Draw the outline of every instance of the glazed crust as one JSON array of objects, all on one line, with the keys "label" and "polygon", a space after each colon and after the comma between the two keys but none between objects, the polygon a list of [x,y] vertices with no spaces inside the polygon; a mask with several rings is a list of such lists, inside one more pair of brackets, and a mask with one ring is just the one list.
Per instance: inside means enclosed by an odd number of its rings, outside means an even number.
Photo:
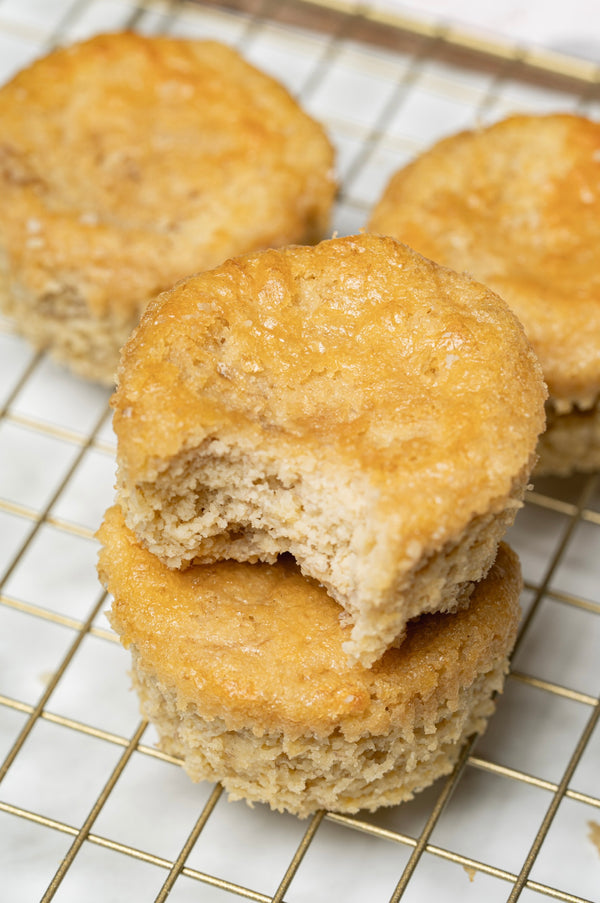
[{"label": "glazed crust", "polygon": [[[504,495],[532,452],[534,440],[543,427],[545,390],[537,362],[517,319],[497,296],[476,281],[439,266],[392,239],[361,235],[325,241],[316,246],[271,250],[226,261],[220,268],[191,277],[154,300],[122,352],[118,386],[113,398],[119,459],[130,481],[153,480],[170,457],[220,429],[280,436],[317,456],[321,445],[387,490],[392,473],[400,475],[381,500],[390,515],[401,504],[403,520],[420,519],[411,499],[404,505],[402,499],[425,474],[432,493],[442,485],[451,498],[429,499],[438,524],[487,510],[491,499]],[[440,518],[438,506],[449,510]]]},{"label": "glazed crust", "polygon": [[371,231],[395,236],[427,256],[456,270],[469,272],[501,295],[518,315],[539,358],[554,406],[561,414],[576,405],[582,409],[593,407],[600,392],[600,270],[596,254],[600,236],[600,124],[577,115],[554,114],[545,116],[515,115],[488,127],[462,132],[439,142],[393,176],[372,213],[368,226]]},{"label": "glazed crust", "polygon": [[[20,308],[27,308],[22,328],[34,311],[63,320],[63,330],[84,314],[105,328],[108,323],[124,340],[149,298],[188,274],[215,265],[235,253],[297,241],[310,242],[320,239],[326,230],[335,189],[332,147],[321,126],[304,113],[283,87],[244,61],[234,50],[214,42],[120,33],[103,35],[54,52],[31,65],[0,90],[0,256],[7,280],[4,305],[19,319]],[[60,336],[37,323],[36,343],[60,346]],[[111,381],[119,347],[115,348],[107,381]],[[87,343],[95,341],[90,327]],[[110,346],[111,336],[100,337]]]},{"label": "glazed crust", "polygon": [[98,535],[102,546],[99,559],[99,576],[114,599],[109,619],[126,647],[134,644],[146,668],[152,669],[162,683],[176,691],[180,710],[192,702],[206,718],[221,718],[227,729],[251,728],[258,737],[261,732],[283,730],[290,740],[308,734],[323,739],[335,731],[352,743],[365,733],[384,735],[399,724],[408,732],[427,710],[432,718],[438,709],[509,655],[519,620],[520,567],[516,555],[502,543],[497,561],[486,579],[475,588],[469,607],[451,615],[429,615],[411,624],[402,647],[389,650],[372,669],[348,664],[343,649],[345,627],[340,624],[340,608],[317,583],[302,576],[290,557],[274,565],[227,562],[195,566],[183,572],[168,569],[138,543],[124,523],[122,512],[116,505],[108,511]]}]

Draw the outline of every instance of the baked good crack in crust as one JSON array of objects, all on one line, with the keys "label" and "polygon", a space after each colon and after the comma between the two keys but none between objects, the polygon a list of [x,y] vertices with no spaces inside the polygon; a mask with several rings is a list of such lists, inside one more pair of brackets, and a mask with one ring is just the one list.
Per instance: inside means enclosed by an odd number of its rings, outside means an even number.
[{"label": "baked good crack in crust", "polygon": [[148,549],[173,569],[223,559],[274,561],[279,554],[291,552],[305,574],[319,581],[343,607],[352,627],[345,646],[349,658],[369,665],[402,636],[407,621],[425,611],[450,610],[466,602],[473,580],[481,579],[495,558],[497,544],[518,508],[533,464],[537,436],[543,428],[545,390],[538,364],[514,315],[499,298],[475,281],[442,268],[390,238],[360,235],[239,257],[184,281],[152,302],[123,351],[113,406],[117,439],[118,497],[128,524]]},{"label": "baked good crack in crust", "polygon": [[597,261],[600,238],[600,124],[582,116],[567,114],[516,115],[487,127],[464,132],[443,139],[392,177],[370,217],[369,230],[392,235],[429,257],[456,270],[469,272],[501,295],[518,315],[540,360],[549,391],[548,432],[541,438],[539,472],[564,474],[574,470],[594,470],[600,465],[600,268]]},{"label": "baked good crack in crust", "polygon": [[336,603],[313,581],[303,577],[288,556],[271,565],[227,561],[175,571],[164,566],[137,542],[125,525],[118,505],[108,511],[100,531],[99,575],[114,598],[109,619],[133,658],[133,678],[143,713],[156,725],[162,750],[180,758],[192,779],[221,781],[229,795],[305,816],[321,808],[347,812],[392,805],[408,799],[452,768],[468,735],[482,731],[494,707],[492,696],[502,686],[519,619],[520,570],[516,556],[502,543],[495,566],[473,592],[469,607],[455,614],[425,616],[411,624],[401,648],[389,650],[372,669],[347,664]]},{"label": "baked good crack in crust", "polygon": [[15,76],[0,92],[0,305],[26,337],[84,376],[112,385],[119,351],[149,298],[190,273],[214,266],[233,254],[297,241],[311,243],[325,236],[335,190],[333,150],[324,130],[303,111],[282,86],[244,61],[236,51],[216,42],[116,32],[54,51]]}]

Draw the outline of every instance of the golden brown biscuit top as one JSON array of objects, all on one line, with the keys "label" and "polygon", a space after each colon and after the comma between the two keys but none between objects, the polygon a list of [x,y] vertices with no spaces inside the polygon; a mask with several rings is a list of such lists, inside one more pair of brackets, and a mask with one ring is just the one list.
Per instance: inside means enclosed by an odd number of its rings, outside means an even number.
[{"label": "golden brown biscuit top", "polygon": [[600,391],[600,268],[597,261],[600,238],[600,124],[576,115],[554,115],[542,116],[516,115],[489,127],[467,131],[443,140],[393,176],[370,219],[369,229],[395,236],[429,257],[459,271],[467,271],[499,293],[518,314],[539,357],[552,397],[560,402],[576,401],[585,407],[593,402]]},{"label": "golden brown biscuit top", "polygon": [[459,690],[499,663],[512,647],[519,617],[520,570],[517,557],[508,547],[501,545],[498,558],[487,579],[476,587],[469,609],[450,615],[430,615],[411,623],[401,648],[389,650],[370,670],[359,665],[349,666],[342,645],[345,634],[339,623],[340,608],[317,583],[302,576],[291,560],[282,559],[275,565],[226,562],[194,567],[182,572],[170,570],[139,544],[124,523],[119,506],[110,509],[98,534],[102,545],[98,573],[114,599],[110,620],[126,646],[132,644],[139,650],[144,667],[155,670],[160,681],[178,691],[178,705],[197,702],[203,716],[224,718],[229,728],[248,727],[256,731],[284,729],[294,734],[327,734],[338,725],[349,740],[369,732],[382,733],[401,723],[407,730],[422,717],[436,712],[439,706],[456,703]]},{"label": "golden brown biscuit top", "polygon": [[330,240],[313,247],[295,247],[232,259],[217,269],[188,279],[153,301],[123,351],[114,403],[119,462],[128,483],[154,479],[171,457],[213,436],[267,450],[281,459],[322,461],[341,466],[372,488],[373,502],[386,517],[389,531],[427,543],[460,532],[473,516],[505,501],[515,477],[528,465],[542,427],[545,390],[538,366],[518,321],[499,298],[475,281],[435,265],[393,239],[364,235]]},{"label": "golden brown biscuit top", "polygon": [[[244,61],[234,50],[215,42],[121,33],[101,35],[55,52],[31,64],[0,90],[0,194],[3,225],[0,234],[17,264],[44,267],[37,258],[53,252],[55,268],[83,268],[87,254],[90,291],[96,285],[97,304],[130,303],[132,294],[146,298],[191,272],[214,265],[234,253],[293,240],[318,240],[326,226],[334,190],[332,148],[321,127],[306,115],[282,86]],[[117,270],[117,278],[101,292],[109,268]],[[31,251],[32,261],[21,261],[18,242]],[[136,265],[142,257],[148,272]],[[129,258],[138,260],[127,269]]]}]

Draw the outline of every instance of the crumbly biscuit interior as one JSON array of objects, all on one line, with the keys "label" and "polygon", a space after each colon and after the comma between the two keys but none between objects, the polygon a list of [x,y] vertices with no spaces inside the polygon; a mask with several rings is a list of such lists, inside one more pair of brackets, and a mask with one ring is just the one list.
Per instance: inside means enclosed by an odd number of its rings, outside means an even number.
[{"label": "crumbly biscuit interior", "polygon": [[458,537],[425,551],[418,542],[403,552],[404,562],[389,560],[396,550],[388,544],[387,523],[377,517],[376,492],[365,477],[330,468],[311,457],[296,463],[293,459],[270,458],[264,449],[243,448],[212,439],[200,447],[179,454],[156,480],[130,488],[125,482],[121,490],[121,501],[129,528],[142,537],[147,548],[174,569],[224,559],[274,562],[279,555],[290,552],[304,573],[321,583],[341,606],[340,619],[352,628],[344,648],[351,663],[358,661],[368,667],[403,636],[408,620],[424,612],[452,611],[467,603],[474,582],[484,577],[495,558],[498,543],[515,518],[530,469],[529,464],[515,482],[511,493],[500,505],[472,519]]}]

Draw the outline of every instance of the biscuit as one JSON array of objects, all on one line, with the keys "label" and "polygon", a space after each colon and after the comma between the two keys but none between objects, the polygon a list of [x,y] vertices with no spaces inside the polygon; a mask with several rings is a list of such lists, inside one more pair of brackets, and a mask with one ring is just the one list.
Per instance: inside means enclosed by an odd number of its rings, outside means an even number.
[{"label": "biscuit", "polygon": [[302,576],[289,555],[272,565],[225,561],[177,572],[166,567],[140,545],[124,524],[121,508],[111,508],[100,530],[99,575],[114,598],[109,620],[132,655],[134,680],[143,713],[157,727],[162,751],[180,757],[192,780],[220,781],[232,799],[243,798],[303,816],[322,808],[348,813],[400,803],[452,769],[467,736],[483,730],[494,707],[493,693],[502,687],[519,620],[520,571],[517,556],[503,543],[488,577],[475,587],[469,607],[455,614],[425,616],[410,625],[402,648],[389,650],[372,669],[347,665],[337,605],[316,582]]},{"label": "biscuit", "polygon": [[539,472],[564,474],[574,470],[592,470],[600,466],[600,274],[597,249],[600,238],[600,124],[577,115],[556,114],[540,116],[516,115],[489,126],[445,138],[393,176],[368,220],[371,231],[395,236],[427,256],[458,271],[466,271],[498,292],[518,315],[540,360],[549,391],[547,434],[541,439]]},{"label": "biscuit", "polygon": [[24,335],[84,377],[112,385],[120,349],[149,298],[193,272],[216,265],[229,256],[264,247],[319,240],[326,232],[335,189],[333,149],[321,126],[306,115],[282,86],[244,61],[234,50],[214,42],[120,33],[103,35],[51,53],[15,76],[0,92],[0,305]]},{"label": "biscuit", "polygon": [[543,428],[545,390],[538,365],[518,321],[501,300],[480,284],[436,265],[392,239],[364,235],[328,240],[314,247],[294,247],[242,256],[187,280],[152,302],[123,351],[113,406],[117,448],[117,496],[129,526],[150,551],[173,569],[223,559],[274,561],[279,554],[291,552],[304,573],[320,582],[343,607],[353,627],[345,646],[350,659],[368,666],[401,637],[407,621],[425,611],[449,610],[465,603],[472,585],[493,564],[497,544],[518,509],[533,462],[537,436]]}]

